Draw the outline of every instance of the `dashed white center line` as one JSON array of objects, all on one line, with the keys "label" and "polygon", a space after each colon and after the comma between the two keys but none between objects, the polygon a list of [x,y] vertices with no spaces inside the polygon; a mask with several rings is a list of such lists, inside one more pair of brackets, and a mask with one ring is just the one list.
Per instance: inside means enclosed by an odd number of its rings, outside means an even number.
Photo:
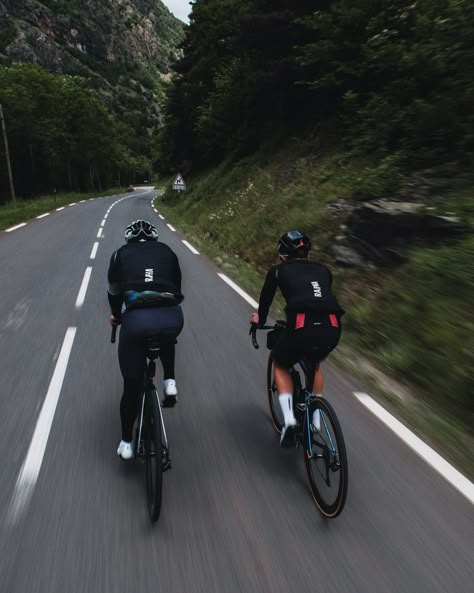
[{"label": "dashed white center line", "polygon": [[224,274],[222,273],[218,273],[218,276],[225,282],[245,300],[253,307],[258,310],[258,303],[249,295],[244,291],[235,283]]},{"label": "dashed white center line", "polygon": [[104,217],[104,219],[102,221],[100,226],[103,227],[104,226],[106,221]]},{"label": "dashed white center line", "polygon": [[411,448],[449,482],[472,503],[474,503],[474,483],[471,482],[436,452],[406,427],[366,393],[354,392],[355,397],[374,414],[389,428]]},{"label": "dashed white center line", "polygon": [[103,227],[99,228],[98,235],[97,233],[97,238],[101,238],[103,230]]},{"label": "dashed white center line", "polygon": [[97,252],[99,244],[99,242],[95,242],[94,244],[90,255],[90,259],[95,259]]},{"label": "dashed white center line", "polygon": [[190,243],[185,240],[182,240],[183,244],[194,254],[199,255],[199,253]]},{"label": "dashed white center line", "polygon": [[176,232],[176,230],[172,225],[168,223],[167,225],[171,231]]},{"label": "dashed white center line", "polygon": [[58,211],[58,212],[64,209],[66,207],[60,207],[55,210]]},{"label": "dashed white center line", "polygon": [[163,220],[165,220],[165,217],[163,215],[159,214],[159,218]]},{"label": "dashed white center line", "polygon": [[5,230],[5,232],[11,232],[24,226],[26,226],[27,223],[21,223],[17,225],[16,225]]},{"label": "dashed white center line", "polygon": [[50,215],[49,211],[48,213],[45,213],[36,217],[37,219],[41,219],[45,217]]},{"label": "dashed white center line", "polygon": [[11,523],[16,523],[29,504],[39,474],[60,394],[76,332],[76,327],[68,327],[55,368],[36,426],[25,461],[23,465],[16,484],[10,508],[9,515]]},{"label": "dashed white center line", "polygon": [[92,270],[92,267],[87,267],[85,271],[81,286],[75,304],[76,308],[80,308],[83,305],[85,298]]},{"label": "dashed white center line", "polygon": [[108,216],[108,214],[107,212],[104,216],[104,220],[106,220]]}]

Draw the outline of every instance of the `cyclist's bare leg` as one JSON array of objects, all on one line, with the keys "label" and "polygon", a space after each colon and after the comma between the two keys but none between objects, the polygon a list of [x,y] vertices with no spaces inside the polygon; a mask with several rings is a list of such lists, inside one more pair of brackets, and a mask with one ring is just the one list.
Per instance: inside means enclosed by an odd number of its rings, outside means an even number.
[{"label": "cyclist's bare leg", "polygon": [[315,373],[315,375],[313,385],[313,393],[318,394],[318,395],[322,394],[323,390],[324,383],[323,382],[323,376],[322,371],[320,366]]},{"label": "cyclist's bare leg", "polygon": [[293,393],[293,383],[289,371],[284,367],[279,366],[274,360],[273,367],[274,365],[274,373],[275,383],[279,394],[286,393]]},{"label": "cyclist's bare leg", "polygon": [[289,370],[275,362],[277,361],[273,361],[275,382],[279,396],[279,401],[284,420],[284,425],[281,442],[283,442],[284,436],[288,427],[294,427],[296,424],[293,408],[293,384]]}]

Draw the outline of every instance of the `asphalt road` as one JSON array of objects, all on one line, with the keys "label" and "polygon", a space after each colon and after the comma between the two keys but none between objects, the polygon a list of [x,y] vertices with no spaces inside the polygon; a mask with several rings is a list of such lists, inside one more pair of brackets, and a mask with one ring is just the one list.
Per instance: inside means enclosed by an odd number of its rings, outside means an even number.
[{"label": "asphalt road", "polygon": [[[0,232],[0,278],[2,306],[0,310],[0,589],[1,593],[154,593],[255,593],[471,593],[474,580],[474,518],[473,505],[403,443],[351,395],[365,388],[338,370],[326,365],[326,394],[336,408],[346,437],[351,481],[343,515],[332,521],[321,518],[308,491],[300,450],[281,450],[267,414],[265,390],[265,348],[255,352],[247,334],[251,307],[217,276],[218,268],[204,256],[193,254],[151,208],[152,192],[136,193],[115,205],[105,223],[102,238],[96,237],[104,215],[117,196],[71,206],[8,234]],[[152,528],[146,511],[143,467],[136,463],[121,463],[115,453],[120,436],[119,407],[121,384],[116,348],[110,344],[106,274],[111,252],[121,244],[125,225],[140,216],[155,221],[162,237],[177,253],[183,270],[185,327],[178,345],[177,368],[179,406],[165,411],[174,469],[165,475],[163,508],[160,522]],[[16,487],[68,326],[77,329],[39,475],[30,500],[15,515]],[[74,306],[86,267],[93,267],[83,307]],[[96,259],[89,259],[94,242],[99,243]]]}]

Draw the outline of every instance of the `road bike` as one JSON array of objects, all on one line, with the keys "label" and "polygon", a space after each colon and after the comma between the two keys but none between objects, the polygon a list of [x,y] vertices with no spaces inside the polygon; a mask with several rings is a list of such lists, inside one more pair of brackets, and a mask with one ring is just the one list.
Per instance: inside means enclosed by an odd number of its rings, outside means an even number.
[{"label": "road bike", "polygon": [[[150,519],[154,523],[158,520],[161,511],[162,499],[163,473],[171,468],[169,446],[159,396],[153,381],[155,376],[156,366],[155,360],[159,356],[161,337],[157,336],[148,339],[144,375],[144,388],[140,400],[139,414],[135,423],[133,444],[134,458],[144,461],[145,469],[147,504]],[[115,342],[117,326],[113,326],[112,330],[111,343]]]},{"label": "road bike", "polygon": [[[294,442],[294,448],[302,447],[306,471],[313,499],[320,512],[327,518],[335,518],[343,510],[347,495],[348,483],[348,465],[344,439],[341,427],[333,407],[325,398],[316,396],[312,390],[315,373],[318,366],[303,358],[289,369],[293,384],[293,408],[297,424]],[[276,431],[280,434],[283,427],[283,418],[278,399],[278,393],[275,382],[272,353],[270,350],[267,366],[267,392],[272,422]],[[284,331],[287,324],[283,321],[277,321],[275,325],[259,326],[252,324],[250,331],[254,347],[259,348],[256,337],[257,329],[274,331],[268,335],[267,346]]]}]

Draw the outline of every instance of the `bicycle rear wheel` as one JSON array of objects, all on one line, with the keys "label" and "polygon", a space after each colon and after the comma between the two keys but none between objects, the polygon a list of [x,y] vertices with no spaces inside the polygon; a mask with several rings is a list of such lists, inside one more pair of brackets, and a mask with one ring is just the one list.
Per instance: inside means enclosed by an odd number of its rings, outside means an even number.
[{"label": "bicycle rear wheel", "polygon": [[283,416],[279,402],[278,393],[275,382],[274,375],[273,361],[271,351],[269,354],[267,366],[267,392],[271,416],[273,426],[278,433],[281,433],[283,425]]},{"label": "bicycle rear wheel", "polygon": [[[311,492],[315,503],[322,514],[329,518],[333,518],[340,514],[344,506],[347,494],[348,484],[348,468],[346,450],[342,431],[335,412],[327,400],[320,397],[316,397],[311,400],[307,408],[304,426],[305,433],[304,438],[305,445],[304,450],[305,464]],[[319,431],[312,423],[313,412],[318,409],[320,413]]]},{"label": "bicycle rear wheel", "polygon": [[161,413],[158,401],[158,396],[155,390],[151,390],[146,393],[144,416],[144,448],[147,500],[149,514],[152,522],[156,522],[160,515],[162,499],[162,481],[163,483],[162,468],[163,449],[162,442]]}]

